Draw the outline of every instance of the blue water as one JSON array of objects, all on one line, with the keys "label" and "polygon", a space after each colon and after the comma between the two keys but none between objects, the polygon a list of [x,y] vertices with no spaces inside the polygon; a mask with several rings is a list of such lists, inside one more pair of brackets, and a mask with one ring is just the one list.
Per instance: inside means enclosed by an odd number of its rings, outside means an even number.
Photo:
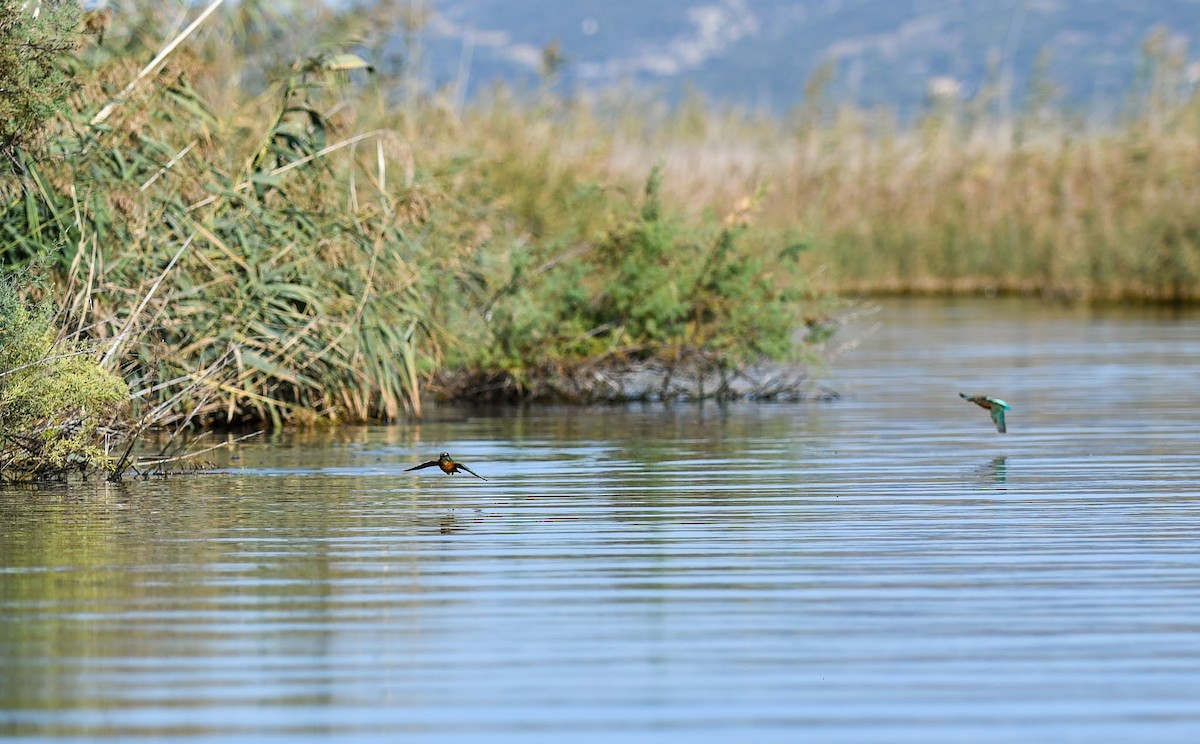
[{"label": "blue water", "polygon": [[[1085,311],[1018,302],[892,301],[858,319],[835,339],[822,382],[843,395],[829,403],[527,408],[485,412],[441,408],[423,424],[279,435],[221,452],[223,472],[145,483],[0,490],[0,736],[24,740],[427,741],[934,742],[1195,741],[1200,735],[1200,338],[1196,313]],[[402,470],[446,449],[490,480]],[[996,394],[1011,403],[1008,435],[996,434],[986,412],[958,398],[957,392]]]}]

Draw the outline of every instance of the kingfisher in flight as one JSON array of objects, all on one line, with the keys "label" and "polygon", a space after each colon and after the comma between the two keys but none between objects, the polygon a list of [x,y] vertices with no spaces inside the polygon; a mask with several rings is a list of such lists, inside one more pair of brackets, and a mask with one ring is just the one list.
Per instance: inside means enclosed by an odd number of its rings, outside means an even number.
[{"label": "kingfisher in flight", "polygon": [[959,396],[989,411],[993,422],[994,422],[999,433],[1006,433],[1006,429],[1005,412],[1010,409],[1010,405],[1000,399],[988,396],[968,396],[960,392]]},{"label": "kingfisher in flight", "polygon": [[488,480],[473,471],[464,464],[454,461],[448,453],[443,452],[437,458],[406,469],[405,472],[413,471],[435,466],[439,467],[445,474],[453,474],[464,471],[482,480]]}]

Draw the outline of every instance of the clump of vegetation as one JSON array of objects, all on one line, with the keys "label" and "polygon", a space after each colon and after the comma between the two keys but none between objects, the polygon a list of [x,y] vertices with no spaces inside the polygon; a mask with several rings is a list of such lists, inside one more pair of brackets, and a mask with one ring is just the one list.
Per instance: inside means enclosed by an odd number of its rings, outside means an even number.
[{"label": "clump of vegetation", "polygon": [[[776,255],[749,255],[737,242],[747,229],[752,200],[744,199],[721,227],[694,226],[665,211],[661,198],[661,175],[655,168],[648,179],[641,202],[597,239],[534,266],[527,251],[513,257],[506,277],[487,303],[486,324],[479,340],[480,351],[439,377],[443,391],[452,397],[508,398],[553,396],[587,400],[629,395],[616,378],[645,373],[650,364],[657,379],[635,388],[635,397],[666,396],[673,376],[729,372],[770,359],[787,360],[797,351],[792,339],[802,299],[791,286],[799,247],[791,244]],[[712,394],[731,395],[732,387],[710,387]]]},{"label": "clump of vegetation", "polygon": [[[360,55],[371,45],[322,47],[286,67],[265,59],[260,41],[274,23],[262,4],[248,3],[212,22],[236,30],[197,34],[158,67],[135,72],[122,49],[135,49],[153,31],[123,32],[119,14],[103,48],[86,44],[77,67],[78,91],[23,180],[0,185],[0,263],[47,262],[67,299],[66,316],[105,348],[103,363],[121,374],[160,425],[365,420],[420,415],[422,387],[437,379],[441,392],[469,396],[472,388],[445,382],[509,374],[526,396],[549,390],[526,381],[600,359],[705,354],[706,364],[727,368],[758,354],[788,354],[779,328],[795,315],[782,285],[738,242],[744,227],[719,228],[709,219],[684,221],[661,201],[656,184],[643,205],[629,195],[637,181],[607,169],[611,141],[602,122],[547,94],[533,107],[503,94],[457,114],[441,98],[414,95],[397,108],[392,97],[404,80],[384,80]],[[254,89],[266,70],[278,79]],[[231,61],[257,59],[253,72]],[[255,48],[245,58],[234,51],[239,44]]]},{"label": "clump of vegetation", "polygon": [[8,276],[0,280],[0,481],[61,477],[67,473],[99,471],[111,475],[116,461],[107,447],[112,422],[120,420],[121,409],[129,402],[129,390],[122,380],[101,367],[93,350],[59,339],[47,303],[30,304],[19,296],[14,279]]}]

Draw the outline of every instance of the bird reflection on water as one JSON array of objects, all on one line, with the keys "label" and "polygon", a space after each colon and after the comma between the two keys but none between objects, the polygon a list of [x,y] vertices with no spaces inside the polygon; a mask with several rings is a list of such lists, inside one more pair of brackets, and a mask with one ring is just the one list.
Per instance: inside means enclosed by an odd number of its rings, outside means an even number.
[{"label": "bird reflection on water", "polygon": [[998,490],[1006,490],[1008,478],[1007,469],[1008,456],[996,456],[977,468],[975,472],[983,483]]}]

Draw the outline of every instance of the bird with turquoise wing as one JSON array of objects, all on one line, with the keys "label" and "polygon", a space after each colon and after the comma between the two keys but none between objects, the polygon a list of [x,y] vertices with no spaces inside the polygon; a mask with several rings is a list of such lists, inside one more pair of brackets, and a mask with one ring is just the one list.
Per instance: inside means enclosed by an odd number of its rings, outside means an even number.
[{"label": "bird with turquoise wing", "polygon": [[975,404],[989,411],[993,422],[994,422],[999,433],[1006,433],[1006,429],[1005,412],[1010,410],[1010,406],[1004,401],[998,398],[983,395],[969,396],[960,392],[959,395],[966,400]]}]

